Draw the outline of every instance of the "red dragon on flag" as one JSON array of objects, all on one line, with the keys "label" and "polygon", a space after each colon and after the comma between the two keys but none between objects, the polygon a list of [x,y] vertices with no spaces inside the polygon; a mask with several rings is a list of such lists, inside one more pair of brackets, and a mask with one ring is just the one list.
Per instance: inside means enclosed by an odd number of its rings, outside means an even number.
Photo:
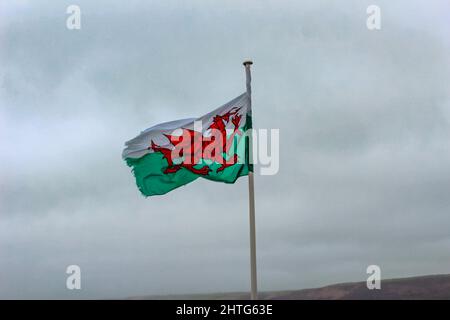
[{"label": "red dragon on flag", "polygon": [[[212,134],[207,136],[201,132],[190,129],[182,128],[182,135],[178,135],[164,134],[173,146],[172,148],[162,147],[151,140],[151,145],[146,149],[161,153],[166,160],[168,165],[164,172],[165,174],[174,173],[183,168],[188,170],[195,174],[207,175],[212,169],[206,164],[199,168],[194,167],[200,164],[200,160],[208,160],[220,164],[220,167],[216,169],[216,173],[222,171],[238,162],[238,155],[234,154],[230,159],[226,159],[234,138],[238,134],[242,134],[239,128],[241,121],[242,115],[238,114],[240,107],[234,107],[227,112],[214,116],[211,124],[208,128]],[[231,134],[227,138],[227,131],[226,127],[230,120],[234,128]]]}]

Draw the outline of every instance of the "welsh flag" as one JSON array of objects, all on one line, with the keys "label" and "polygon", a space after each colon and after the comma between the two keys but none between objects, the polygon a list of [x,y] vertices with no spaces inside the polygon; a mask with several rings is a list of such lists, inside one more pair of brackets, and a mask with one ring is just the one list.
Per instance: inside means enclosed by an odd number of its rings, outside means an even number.
[{"label": "welsh flag", "polygon": [[248,175],[248,171],[254,171],[249,160],[249,138],[246,134],[248,129],[251,129],[251,112],[249,95],[245,93],[202,117],[179,120],[158,124],[142,132],[136,137],[126,143],[122,156],[133,172],[138,188],[144,196],[161,195],[193,181],[199,177],[214,181],[233,183],[241,176]]}]

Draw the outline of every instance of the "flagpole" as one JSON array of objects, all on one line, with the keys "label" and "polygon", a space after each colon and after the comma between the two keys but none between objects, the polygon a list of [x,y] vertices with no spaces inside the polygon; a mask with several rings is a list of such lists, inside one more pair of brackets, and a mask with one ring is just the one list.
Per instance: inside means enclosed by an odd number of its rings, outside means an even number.
[{"label": "flagpole", "polygon": [[[257,278],[256,259],[256,255],[255,214],[254,186],[254,175],[251,170],[248,174],[249,205],[249,216],[250,238],[250,260],[251,282],[251,299],[256,301],[257,297]],[[245,68],[246,76],[246,89],[249,101],[249,106],[251,111],[251,72],[250,68],[253,62],[249,60],[242,62]],[[250,132],[249,139],[249,148],[250,158],[251,164],[253,161],[253,156],[252,135]]]}]

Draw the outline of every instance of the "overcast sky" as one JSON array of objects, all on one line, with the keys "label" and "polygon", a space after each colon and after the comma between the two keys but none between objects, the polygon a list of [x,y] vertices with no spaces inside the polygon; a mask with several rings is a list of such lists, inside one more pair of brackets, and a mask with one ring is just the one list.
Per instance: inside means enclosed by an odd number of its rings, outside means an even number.
[{"label": "overcast sky", "polygon": [[[201,116],[245,91],[243,59],[253,58],[253,110],[255,128],[280,128],[280,172],[274,176],[255,176],[256,196],[258,275],[260,290],[298,289],[350,281],[365,281],[367,265],[379,264],[383,278],[450,272],[450,4],[447,0],[417,1],[197,1],[20,1],[1,1],[0,12],[0,298],[111,298],[156,294],[244,291],[249,290],[249,264],[247,178],[240,178],[234,186],[199,179],[164,196],[144,198],[137,189],[132,174],[121,158],[123,143],[151,125],[175,119]],[[73,263],[82,269],[82,290],[66,290],[66,268]],[[372,3],[381,7],[381,30],[371,31],[366,28],[366,7]],[[81,9],[81,30],[66,29],[66,7],[77,3]]]}]

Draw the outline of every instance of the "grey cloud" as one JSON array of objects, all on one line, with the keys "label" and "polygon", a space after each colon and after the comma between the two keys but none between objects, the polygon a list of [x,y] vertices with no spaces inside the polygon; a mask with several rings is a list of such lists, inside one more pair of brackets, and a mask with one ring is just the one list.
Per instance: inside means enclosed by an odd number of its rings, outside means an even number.
[{"label": "grey cloud", "polygon": [[[143,198],[137,191],[131,173],[120,157],[124,142],[151,125],[168,120],[201,115],[244,91],[243,58],[254,58],[253,75],[254,126],[280,129],[280,172],[274,176],[256,176],[259,281],[261,290],[294,289],[364,279],[367,264],[380,264],[385,277],[449,272],[450,262],[447,256],[450,204],[446,192],[450,186],[450,114],[448,17],[445,0],[429,4],[418,1],[379,1],[383,15],[382,30],[370,33],[365,26],[367,1],[348,1],[333,5],[324,1],[230,2],[196,5],[174,2],[112,1],[77,1],[82,9],[82,31],[65,30],[65,9],[71,2],[32,1],[21,4],[3,4],[1,43],[0,98],[0,130],[2,146],[0,174],[0,297],[5,298],[110,298],[147,294],[231,291],[248,289],[248,225],[245,177],[232,186],[200,180],[160,197]],[[70,264],[80,264],[83,274],[83,291],[76,292],[65,290],[65,268]]]}]

